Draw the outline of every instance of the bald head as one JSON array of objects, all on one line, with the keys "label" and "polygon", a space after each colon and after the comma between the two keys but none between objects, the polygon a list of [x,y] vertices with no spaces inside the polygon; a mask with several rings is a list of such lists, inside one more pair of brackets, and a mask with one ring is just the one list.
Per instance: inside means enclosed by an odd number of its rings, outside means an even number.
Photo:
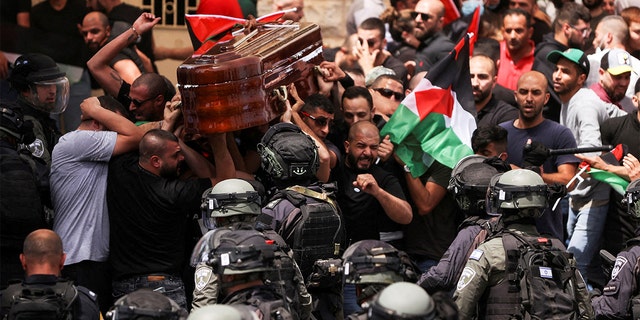
[{"label": "bald head", "polygon": [[140,142],[139,147],[139,160],[141,163],[145,163],[149,161],[153,155],[157,156],[165,154],[165,147],[168,141],[172,141],[178,144],[178,139],[173,133],[166,131],[158,129],[154,129],[149,131],[145,134]]},{"label": "bald head", "polygon": [[61,269],[64,264],[65,255],[63,251],[62,239],[54,232],[48,229],[39,229],[29,234],[24,241],[23,252],[19,257],[27,275],[36,274],[50,274],[59,275]]},{"label": "bald head", "polygon": [[421,12],[434,13],[438,13],[437,17],[441,17],[444,16],[445,10],[445,8],[443,4],[440,0],[420,0],[416,5],[416,11]]},{"label": "bald head", "polygon": [[348,141],[353,141],[357,135],[372,136],[379,136],[379,131],[377,127],[372,122],[368,121],[360,121],[353,124],[350,128],[348,137]]},{"label": "bald head", "polygon": [[83,20],[83,25],[90,23],[97,23],[102,26],[105,27],[109,26],[109,20],[107,16],[103,13],[99,11],[93,11],[91,12],[90,12],[86,15],[85,16]]},{"label": "bald head", "polygon": [[518,81],[517,86],[520,87],[524,84],[534,84],[538,87],[544,88],[542,92],[547,93],[547,81],[545,76],[541,72],[535,71],[528,71],[521,75],[521,76]]}]

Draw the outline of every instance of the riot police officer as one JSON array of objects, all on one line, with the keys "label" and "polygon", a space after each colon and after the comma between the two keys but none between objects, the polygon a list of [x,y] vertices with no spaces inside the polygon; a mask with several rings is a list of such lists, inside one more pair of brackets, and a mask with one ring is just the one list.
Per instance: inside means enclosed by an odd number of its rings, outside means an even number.
[{"label": "riot police officer", "polygon": [[491,212],[500,213],[504,228],[498,235],[483,243],[471,253],[457,285],[454,298],[459,309],[461,319],[469,319],[478,314],[479,318],[498,319],[508,319],[525,317],[554,318],[558,316],[571,316],[575,318],[591,318],[593,313],[584,281],[575,267],[575,261],[560,241],[556,239],[540,236],[537,231],[534,219],[540,216],[547,205],[549,189],[538,173],[524,169],[516,169],[492,177],[487,195],[487,206]]},{"label": "riot police officer", "polygon": [[361,305],[369,301],[378,293],[391,284],[404,281],[413,282],[417,280],[417,267],[411,260],[407,254],[398,250],[388,243],[377,240],[362,240],[353,244],[346,249],[343,255],[343,261],[344,283],[355,285],[358,304]]},{"label": "riot police officer", "polygon": [[[640,291],[638,288],[638,260],[640,257],[640,230],[636,229],[636,237],[627,241],[627,248],[619,253],[616,258],[610,277],[610,279],[603,289],[601,293],[596,291],[593,295],[592,302],[596,318],[601,319],[636,319],[640,318]],[[629,215],[636,219],[640,219],[640,204],[638,201],[640,198],[640,180],[635,180],[629,184],[626,191],[624,201],[627,205]]]},{"label": "riot police officer", "polygon": [[431,294],[441,291],[449,292],[453,290],[461,274],[468,257],[468,254],[487,238],[499,231],[502,227],[497,216],[489,216],[485,204],[486,193],[491,179],[494,175],[508,170],[508,165],[498,158],[489,159],[479,155],[471,155],[460,160],[453,170],[448,189],[453,195],[459,208],[467,217],[460,226],[458,234],[444,255],[445,259],[441,259],[437,265],[431,268],[419,278],[418,284]]},{"label": "riot police officer", "polygon": [[51,162],[51,152],[61,135],[54,121],[50,118],[50,114],[58,114],[64,112],[69,100],[69,81],[65,75],[58,67],[54,60],[44,54],[31,53],[20,56],[16,59],[13,69],[8,80],[13,88],[18,91],[18,103],[22,109],[26,121],[32,121],[35,140],[28,146],[34,157],[41,158],[50,166]]},{"label": "riot police officer", "polygon": [[[219,280],[210,263],[211,253],[219,243],[221,236],[229,230],[252,230],[255,223],[255,219],[261,213],[261,197],[252,184],[242,179],[228,179],[220,182],[204,194],[202,206],[203,224],[210,229],[199,241],[193,251],[191,263],[196,269],[194,277],[195,284],[192,308],[196,309],[208,305],[218,303],[219,293]],[[268,271],[266,276],[270,285],[275,286],[277,290],[284,290],[291,301],[292,306],[301,319],[309,318],[311,304],[311,299],[306,289],[300,270],[293,259],[292,254],[284,241],[278,234],[271,230],[263,230],[264,235],[275,242],[285,251],[275,262],[278,267],[277,272]]]},{"label": "riot police officer", "polygon": [[267,285],[268,280],[265,273],[277,270],[274,262],[277,256],[278,245],[272,240],[255,230],[229,230],[220,236],[219,241],[211,253],[210,263],[219,278],[220,284],[220,296],[222,304],[243,304],[255,307],[261,311],[266,319],[298,319],[297,315],[292,310],[284,294],[278,292],[275,288]]}]

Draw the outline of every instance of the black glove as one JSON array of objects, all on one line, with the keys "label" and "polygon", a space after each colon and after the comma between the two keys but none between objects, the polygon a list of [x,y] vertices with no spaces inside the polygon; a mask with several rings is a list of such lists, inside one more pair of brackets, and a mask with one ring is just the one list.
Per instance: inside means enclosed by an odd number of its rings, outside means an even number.
[{"label": "black glove", "polygon": [[526,144],[523,150],[523,167],[529,169],[526,167],[539,167],[544,164],[549,156],[549,151],[547,147],[541,143],[534,141],[529,144]]},{"label": "black glove", "polygon": [[549,186],[549,200],[552,205],[559,199],[563,198],[567,193],[566,186],[563,184],[558,183],[554,183],[550,185]]}]

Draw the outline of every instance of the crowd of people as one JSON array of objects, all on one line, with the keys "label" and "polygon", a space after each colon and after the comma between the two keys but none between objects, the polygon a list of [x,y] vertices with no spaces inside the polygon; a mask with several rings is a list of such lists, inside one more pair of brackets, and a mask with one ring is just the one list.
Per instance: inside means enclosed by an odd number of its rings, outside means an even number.
[{"label": "crowd of people", "polygon": [[[636,134],[640,134],[640,6],[624,0],[554,1],[516,0],[456,1],[462,17],[445,22],[449,3],[439,0],[392,0],[389,8],[380,0],[354,0],[347,18],[347,37],[341,47],[323,49],[324,61],[314,70],[319,92],[302,96],[294,84],[288,86],[282,115],[268,124],[232,132],[187,137],[184,132],[181,93],[170,80],[156,72],[155,60],[189,58],[194,48],[169,49],[156,44],[152,31],[161,18],[116,0],[48,0],[31,7],[30,1],[3,1],[0,46],[1,110],[0,135],[0,176],[2,317],[43,319],[46,313],[78,319],[132,319],[138,316],[160,319],[415,319],[529,318],[634,319],[640,315],[638,272],[640,228],[640,146]],[[447,56],[467,31],[476,7],[482,12],[468,67],[477,125],[469,142],[474,153],[450,167],[425,154],[426,172],[417,177],[395,152],[401,147],[379,132],[432,68]],[[244,17],[255,14],[255,1],[230,1],[224,7],[202,0],[197,12]],[[303,0],[275,0],[272,9],[288,11],[281,19],[298,21],[304,17]],[[89,97],[91,87],[105,91],[103,96]]]}]

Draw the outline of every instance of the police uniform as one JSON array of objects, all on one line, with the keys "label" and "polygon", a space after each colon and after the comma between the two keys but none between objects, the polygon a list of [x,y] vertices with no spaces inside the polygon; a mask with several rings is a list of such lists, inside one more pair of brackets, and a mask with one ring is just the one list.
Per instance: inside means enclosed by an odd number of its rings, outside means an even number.
[{"label": "police uniform", "polygon": [[431,268],[425,273],[421,277],[418,284],[426,290],[429,294],[433,294],[439,291],[452,291],[455,287],[470,254],[481,243],[487,238],[496,233],[499,228],[498,224],[499,218],[495,217],[490,219],[482,219],[476,216],[472,216],[463,221],[462,228],[437,265]]},{"label": "police uniform", "polygon": [[[468,261],[461,275],[454,294],[454,299],[459,309],[460,319],[470,319],[474,317],[478,306],[487,309],[485,311],[506,306],[504,302],[488,294],[487,301],[480,302],[481,297],[491,288],[501,284],[507,280],[505,249],[501,237],[496,237],[482,244],[470,254]],[[589,299],[588,293],[582,277],[578,276],[577,281],[576,300],[579,310],[581,319],[591,319],[594,315]],[[512,232],[522,235],[539,235],[534,225],[524,224],[513,224],[507,228]],[[498,319],[509,319],[508,315],[494,317]],[[485,318],[483,313],[478,317]],[[575,259],[571,262],[575,264]]]},{"label": "police uniform", "polygon": [[618,254],[611,274],[611,278],[603,289],[602,294],[593,298],[592,303],[596,317],[598,318],[617,319],[632,319],[632,305],[631,301],[633,296],[638,293],[636,277],[636,271],[638,259],[640,256],[640,238],[636,238],[631,240],[634,244]]},{"label": "police uniform", "polygon": [[[219,293],[219,280],[218,276],[210,265],[201,262],[197,264],[194,276],[195,287],[193,294],[192,308],[195,309],[210,305],[219,303],[218,299]],[[274,241],[283,248],[287,248],[286,253],[292,260],[294,273],[293,278],[293,283],[295,288],[288,287],[285,281],[285,291],[294,290],[298,295],[297,299],[300,307],[299,314],[300,319],[307,319],[310,317],[312,305],[310,295],[307,291],[301,272],[294,260],[292,251],[288,249],[285,242],[278,234],[271,230],[266,230],[262,233],[270,239]],[[247,224],[239,223],[228,227],[233,230],[252,228]],[[270,273],[266,273],[268,279],[276,278],[276,276],[270,277]],[[277,276],[277,278],[287,276],[283,274]]]},{"label": "police uniform", "polygon": [[[74,320],[92,320],[101,319],[100,311],[99,311],[96,294],[84,287],[80,286],[74,286],[77,290],[78,295],[74,301],[72,314]],[[22,289],[22,283],[18,283],[10,286],[0,293],[0,298],[2,302],[2,307],[1,318],[4,318],[10,310],[12,297],[19,293]],[[23,284],[30,285],[54,286],[58,281],[62,281],[55,275],[30,275],[24,280]]]}]

